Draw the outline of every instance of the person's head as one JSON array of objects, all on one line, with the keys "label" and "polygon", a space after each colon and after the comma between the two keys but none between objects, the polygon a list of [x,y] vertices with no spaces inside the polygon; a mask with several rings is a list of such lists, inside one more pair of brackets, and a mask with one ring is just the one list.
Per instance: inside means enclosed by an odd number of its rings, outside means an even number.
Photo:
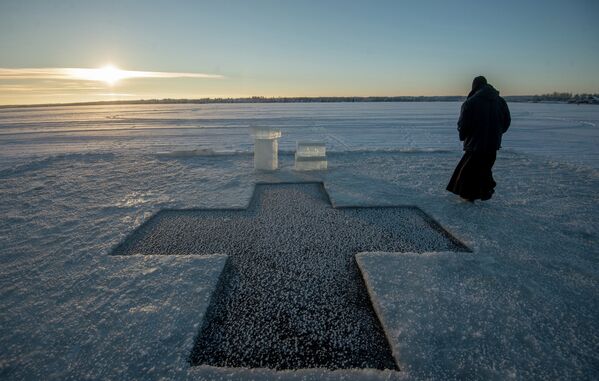
[{"label": "person's head", "polygon": [[487,85],[487,81],[485,77],[483,76],[478,76],[476,77],[475,77],[472,83],[472,93],[473,93],[479,90],[484,86]]}]

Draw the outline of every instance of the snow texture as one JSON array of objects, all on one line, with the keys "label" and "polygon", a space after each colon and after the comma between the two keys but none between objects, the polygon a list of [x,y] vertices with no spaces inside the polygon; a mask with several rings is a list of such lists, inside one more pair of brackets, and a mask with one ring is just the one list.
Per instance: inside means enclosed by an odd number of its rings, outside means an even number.
[{"label": "snow texture", "polygon": [[[455,129],[459,103],[427,103],[421,104],[214,105],[68,107],[0,110],[0,119],[0,357],[0,379],[158,379],[235,380],[258,379],[294,380],[317,379],[596,379],[599,372],[599,220],[599,129],[599,107],[586,105],[510,104],[514,122],[503,143],[494,171],[498,186],[492,201],[465,203],[443,189],[461,155]],[[283,371],[181,365],[187,360],[222,263],[222,257],[129,257],[108,255],[116,245],[157,211],[167,208],[240,208],[248,204],[256,182],[323,181],[335,206],[416,205],[472,249],[475,253],[412,255],[383,253],[362,261],[362,268],[398,358],[402,371],[313,370]],[[280,170],[270,173],[253,172],[251,123],[282,127]],[[297,140],[326,141],[329,169],[325,172],[295,172],[293,152]],[[162,303],[170,313],[153,317],[146,331],[141,316]],[[177,338],[163,344],[159,351],[155,344],[169,333]],[[144,266],[160,269],[147,275],[152,281],[144,284]]]},{"label": "snow texture", "polygon": [[405,207],[367,208],[333,208],[321,183],[305,183],[301,184],[258,184],[248,208],[241,210],[167,210],[158,213],[115,250],[115,254],[202,254],[218,252],[230,255],[223,278],[192,354],[192,363],[219,366],[285,369],[296,369],[322,367],[330,369],[345,368],[396,369],[396,365],[367,295],[354,260],[354,254],[360,251],[467,250],[418,209]]},{"label": "snow texture", "polygon": [[[10,332],[11,341],[3,341],[1,379],[141,379],[154,377],[157,368],[166,377],[177,375],[189,367],[187,359],[202,317],[226,260],[225,256],[215,255],[206,257],[154,256],[105,257],[83,274],[56,273],[54,278],[49,278],[31,286],[29,293],[38,288],[44,299],[37,302],[30,300],[21,306],[14,302],[3,306],[13,314],[22,314],[22,320],[7,320],[2,323],[3,339]],[[41,349],[34,351],[23,351],[21,345],[32,342]],[[2,292],[21,293],[25,291],[10,287]],[[41,303],[51,304],[40,310]],[[29,311],[40,312],[29,316]],[[8,352],[12,360],[8,363]],[[29,329],[18,328],[28,325]]]}]

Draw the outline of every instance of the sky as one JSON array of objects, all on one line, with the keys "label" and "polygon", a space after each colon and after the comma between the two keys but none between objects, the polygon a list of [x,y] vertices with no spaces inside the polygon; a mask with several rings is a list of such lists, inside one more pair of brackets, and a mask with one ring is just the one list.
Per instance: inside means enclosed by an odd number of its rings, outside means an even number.
[{"label": "sky", "polygon": [[125,99],[272,96],[358,96],[467,95],[473,77],[482,74],[504,95],[525,95],[564,91],[576,93],[599,93],[599,0],[447,1],[443,0],[347,1],[320,0],[236,1],[60,1],[0,0],[0,104],[46,103]]}]

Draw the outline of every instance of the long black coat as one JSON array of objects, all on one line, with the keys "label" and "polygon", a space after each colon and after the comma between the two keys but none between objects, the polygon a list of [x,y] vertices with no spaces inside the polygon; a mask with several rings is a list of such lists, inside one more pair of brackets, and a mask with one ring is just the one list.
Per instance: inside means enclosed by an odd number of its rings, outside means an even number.
[{"label": "long black coat", "polygon": [[460,117],[458,122],[459,140],[464,142],[464,151],[488,152],[497,151],[501,146],[502,134],[508,130],[511,122],[511,118],[508,106],[504,99],[499,96],[499,92],[490,85],[487,84],[468,98],[462,105]]}]

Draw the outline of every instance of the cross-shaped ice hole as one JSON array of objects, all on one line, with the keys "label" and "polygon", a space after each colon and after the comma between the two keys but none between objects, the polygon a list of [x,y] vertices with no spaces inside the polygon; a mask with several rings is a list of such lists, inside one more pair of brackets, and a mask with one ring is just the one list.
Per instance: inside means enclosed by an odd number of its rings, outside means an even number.
[{"label": "cross-shaped ice hole", "polygon": [[398,369],[397,362],[392,356],[388,341],[374,312],[354,257],[357,252],[378,251],[398,252],[451,251],[469,251],[466,247],[450,235],[419,209],[414,207],[333,207],[321,182],[296,184],[258,184],[247,210],[163,210],[139,227],[113,254],[228,254],[229,258],[211,302],[190,357],[193,365],[207,364],[212,366],[287,369],[314,368],[357,368]]}]

